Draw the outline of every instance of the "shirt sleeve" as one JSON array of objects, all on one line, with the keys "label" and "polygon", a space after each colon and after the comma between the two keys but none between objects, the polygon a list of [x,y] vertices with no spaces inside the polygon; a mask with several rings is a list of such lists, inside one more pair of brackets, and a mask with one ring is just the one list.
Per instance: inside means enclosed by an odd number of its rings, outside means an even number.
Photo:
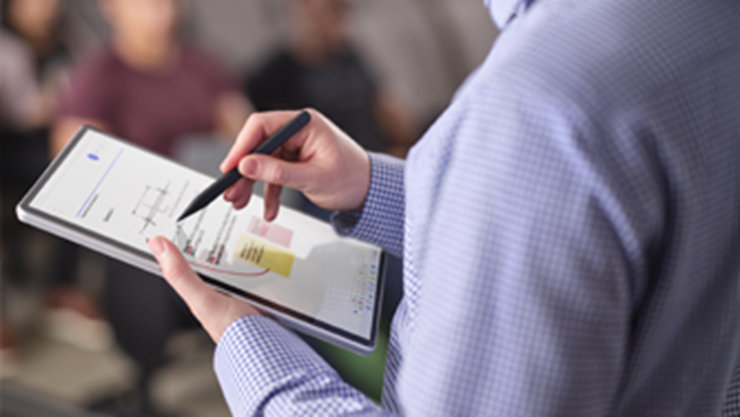
[{"label": "shirt sleeve", "polygon": [[272,319],[260,316],[248,316],[237,320],[228,327],[217,346],[214,359],[214,368],[227,403],[233,416],[249,416],[253,415],[276,416],[320,415],[324,416],[345,415],[358,415],[362,416],[385,415],[371,400],[342,380],[339,376],[326,362],[298,337]]},{"label": "shirt sleeve", "polygon": [[449,168],[433,193],[435,201],[428,222],[418,226],[412,262],[419,266],[424,294],[419,301],[414,336],[404,348],[404,372],[399,383],[399,394],[409,415],[584,416],[611,416],[626,364],[633,303],[639,296],[647,267],[642,246],[659,234],[663,194],[648,151],[637,149],[634,139],[609,137],[605,130],[589,126],[588,117],[563,99],[527,89],[509,90],[477,86],[475,98],[458,107],[458,122],[451,141]]},{"label": "shirt sleeve", "polygon": [[369,153],[371,165],[371,178],[369,190],[363,208],[357,211],[335,212],[332,217],[332,223],[335,229],[339,234],[365,241],[380,246],[393,255],[402,256],[403,248],[404,220],[404,172],[405,164],[403,160],[383,154]]}]

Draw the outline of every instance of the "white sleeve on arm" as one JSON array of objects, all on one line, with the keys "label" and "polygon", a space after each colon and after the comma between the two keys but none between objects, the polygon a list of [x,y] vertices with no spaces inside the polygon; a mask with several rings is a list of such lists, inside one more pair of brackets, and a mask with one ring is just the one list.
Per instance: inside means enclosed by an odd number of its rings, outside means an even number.
[{"label": "white sleeve on arm", "polygon": [[403,160],[383,154],[369,153],[371,165],[371,178],[369,190],[363,208],[357,211],[336,212],[332,217],[332,223],[338,233],[377,245],[394,255],[402,257],[403,245],[404,221],[404,172],[405,164]]},{"label": "white sleeve on arm", "polygon": [[255,415],[278,416],[319,415],[324,416],[347,415],[385,415],[371,400],[342,380],[336,372],[302,340],[270,318],[259,316],[249,316],[237,320],[230,325],[218,343],[214,359],[214,368],[227,403],[233,416],[250,416]]}]

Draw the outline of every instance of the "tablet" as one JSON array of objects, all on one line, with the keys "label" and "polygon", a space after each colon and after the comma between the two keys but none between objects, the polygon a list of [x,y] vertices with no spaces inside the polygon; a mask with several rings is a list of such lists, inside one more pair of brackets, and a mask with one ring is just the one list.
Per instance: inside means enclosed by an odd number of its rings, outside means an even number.
[{"label": "tablet", "polygon": [[257,194],[245,209],[236,211],[222,197],[178,224],[175,220],[195,196],[212,182],[212,178],[90,127],[83,127],[45,171],[17,206],[17,214],[21,221],[155,274],[161,275],[158,265],[148,249],[147,239],[157,235],[168,237],[179,247],[195,271],[208,283],[219,290],[248,301],[271,314],[290,327],[362,354],[370,353],[375,346],[384,275],[384,253],[379,247],[337,235],[329,224],[283,206],[276,220],[268,223],[262,219],[263,201]]}]

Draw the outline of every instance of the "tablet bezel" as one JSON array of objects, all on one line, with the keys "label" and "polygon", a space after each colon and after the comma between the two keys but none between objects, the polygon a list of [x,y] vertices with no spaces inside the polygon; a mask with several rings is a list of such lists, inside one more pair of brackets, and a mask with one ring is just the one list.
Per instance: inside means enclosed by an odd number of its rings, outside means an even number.
[{"label": "tablet bezel", "polygon": [[[53,234],[142,269],[153,274],[161,276],[161,272],[153,255],[101,234],[71,223],[52,214],[32,207],[31,203],[40,191],[61,165],[84,135],[91,131],[96,132],[118,141],[125,141],[93,127],[85,125],[81,127],[60,153],[43,172],[16,207],[18,218],[25,223],[38,227]],[[217,289],[247,301],[274,315],[287,325],[303,332],[331,342],[361,354],[370,354],[376,347],[381,305],[386,277],[386,253],[381,250],[380,255],[375,298],[370,336],[366,339],[360,336],[284,306],[218,280],[203,273],[196,272],[205,282]],[[163,159],[168,159],[141,147],[127,142],[127,145]]]}]

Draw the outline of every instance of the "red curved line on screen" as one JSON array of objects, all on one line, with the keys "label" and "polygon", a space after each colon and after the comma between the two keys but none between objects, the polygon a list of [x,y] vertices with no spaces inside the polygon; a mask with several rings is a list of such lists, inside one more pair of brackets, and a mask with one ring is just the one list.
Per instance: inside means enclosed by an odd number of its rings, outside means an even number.
[{"label": "red curved line on screen", "polygon": [[262,271],[258,272],[254,272],[252,273],[246,272],[232,271],[224,269],[212,267],[203,264],[192,262],[188,262],[193,266],[208,270],[215,272],[231,275],[247,277],[255,277],[262,276],[270,272],[270,269],[266,269]]}]

